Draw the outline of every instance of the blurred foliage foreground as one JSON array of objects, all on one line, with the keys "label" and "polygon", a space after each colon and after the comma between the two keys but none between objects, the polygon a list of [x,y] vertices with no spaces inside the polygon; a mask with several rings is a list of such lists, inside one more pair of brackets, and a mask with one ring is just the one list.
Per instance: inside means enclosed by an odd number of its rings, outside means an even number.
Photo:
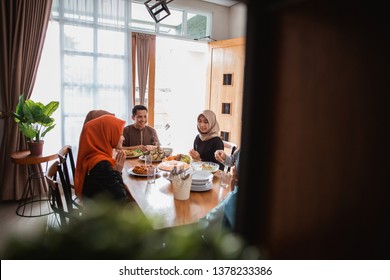
[{"label": "blurred foliage foreground", "polygon": [[150,222],[145,217],[136,207],[125,207],[105,202],[100,202],[93,205],[88,205],[88,211],[84,211],[83,215],[65,227],[59,228],[50,228],[32,238],[23,238],[14,236],[7,244],[3,253],[2,259],[89,259],[93,260],[100,259],[136,259],[140,260],[159,259],[258,259],[259,255],[257,250],[251,246],[247,246],[241,238],[233,233],[221,231],[221,228],[201,227],[197,224],[189,226],[181,226],[173,228],[157,230],[153,229]]}]

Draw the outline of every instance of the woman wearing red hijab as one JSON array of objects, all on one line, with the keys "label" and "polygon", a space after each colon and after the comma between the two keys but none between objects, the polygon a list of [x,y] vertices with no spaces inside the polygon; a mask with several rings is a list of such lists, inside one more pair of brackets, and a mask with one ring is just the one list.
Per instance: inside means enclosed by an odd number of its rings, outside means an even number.
[{"label": "woman wearing red hijab", "polygon": [[[75,176],[75,186],[76,194],[81,198],[92,198],[98,195],[106,197],[115,200],[124,201],[128,199],[129,194],[123,181],[121,173],[125,162],[125,156],[122,150],[122,145],[123,139],[122,132],[126,122],[111,115],[104,115],[87,122],[84,126],[80,136],[79,147]],[[117,149],[117,155],[113,159],[113,149]]]}]

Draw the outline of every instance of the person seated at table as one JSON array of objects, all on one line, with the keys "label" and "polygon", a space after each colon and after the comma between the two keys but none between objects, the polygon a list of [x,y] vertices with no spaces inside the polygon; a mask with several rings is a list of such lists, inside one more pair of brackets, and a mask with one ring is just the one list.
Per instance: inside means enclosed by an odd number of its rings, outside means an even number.
[{"label": "person seated at table", "polygon": [[[227,196],[203,218],[198,223],[201,228],[206,231],[213,234],[217,233],[222,230],[230,231],[234,229],[235,225],[236,209],[236,204],[238,192],[238,178],[239,180],[238,172],[240,149],[237,149],[231,156],[227,155],[223,150],[218,150],[215,152],[215,156],[218,161],[223,162],[227,166],[232,167],[233,177],[236,180],[231,180],[235,183],[232,187],[233,190],[227,194]],[[207,234],[206,234],[205,238],[207,238]]]},{"label": "person seated at table", "polygon": [[144,152],[152,149],[159,145],[159,139],[156,130],[152,127],[147,125],[148,117],[148,112],[147,108],[143,105],[136,105],[132,110],[132,118],[134,123],[125,127],[124,130],[123,135],[125,139],[123,143],[123,148],[128,149],[139,149]]},{"label": "person seated at table", "polygon": [[88,121],[89,121],[93,119],[97,118],[104,115],[110,115],[114,116],[116,115],[112,113],[104,110],[92,110],[88,112],[84,121],[83,127]]},{"label": "person seated at table", "polygon": [[213,162],[218,164],[220,170],[224,170],[224,165],[215,158],[215,151],[224,149],[224,145],[222,140],[219,135],[220,129],[214,112],[210,110],[205,110],[200,114],[198,115],[197,122],[197,127],[199,134],[195,138],[194,142],[193,149],[190,149],[189,154],[194,161]]},{"label": "person seated at table", "polygon": [[[125,125],[125,121],[110,115],[104,115],[86,122],[81,133],[75,173],[75,190],[78,197],[84,201],[85,198],[94,198],[100,196],[117,201],[131,201],[133,200],[122,178],[122,170],[124,166],[125,159],[125,155],[122,150],[123,134],[123,129]],[[118,150],[114,159],[113,157],[113,149]]]}]

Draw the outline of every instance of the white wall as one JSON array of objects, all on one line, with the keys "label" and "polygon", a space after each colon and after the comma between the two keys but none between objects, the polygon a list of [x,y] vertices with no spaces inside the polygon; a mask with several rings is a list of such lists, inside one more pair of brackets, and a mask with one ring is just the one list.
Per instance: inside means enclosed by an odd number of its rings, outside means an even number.
[{"label": "white wall", "polygon": [[229,25],[230,31],[229,33],[231,38],[245,37],[246,35],[246,26],[247,8],[246,4],[242,3],[237,3],[239,4],[236,4],[230,8],[230,20]]},{"label": "white wall", "polygon": [[213,4],[198,0],[176,0],[169,3],[168,7],[185,8],[190,8],[199,11],[208,12],[212,12],[213,21],[212,28],[212,34],[210,34],[213,39],[220,40],[228,39],[245,36],[246,16],[246,4],[242,3],[235,4],[235,5],[229,8],[229,7]]}]

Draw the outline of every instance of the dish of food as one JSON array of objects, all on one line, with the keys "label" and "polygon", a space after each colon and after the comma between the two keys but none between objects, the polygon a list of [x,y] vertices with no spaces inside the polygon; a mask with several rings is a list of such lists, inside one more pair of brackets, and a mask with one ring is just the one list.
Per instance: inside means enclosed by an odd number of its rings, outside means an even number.
[{"label": "dish of food", "polygon": [[171,147],[161,147],[162,151],[163,150],[166,157],[170,156],[172,154],[173,150]]},{"label": "dish of food", "polygon": [[[162,148],[158,146],[158,147],[151,149],[144,153],[146,154],[150,154],[153,161],[154,162],[160,162],[164,157],[165,159],[165,154]],[[144,160],[144,158],[139,158],[142,160]]]},{"label": "dish of food", "polygon": [[[131,175],[145,177],[147,177],[147,166],[143,165],[138,165],[134,167],[127,170],[127,172]],[[156,175],[159,173],[157,170]]]},{"label": "dish of food", "polygon": [[219,165],[215,163],[211,162],[194,162],[190,164],[195,171],[201,170],[206,171],[213,173],[219,170]]},{"label": "dish of food", "polygon": [[130,149],[123,149],[124,154],[125,152],[126,158],[135,158],[139,157],[143,155],[143,152],[139,149],[134,149],[136,150]]},{"label": "dish of food", "polygon": [[181,154],[175,154],[177,155],[172,155],[167,157],[162,160],[165,161],[173,161],[171,160],[181,161],[189,164],[191,160],[190,156],[189,155]]},{"label": "dish of food", "polygon": [[175,166],[179,169],[183,168],[185,170],[189,169],[191,167],[190,164],[180,161],[175,160],[171,160],[169,161],[164,161],[160,163],[157,167],[158,167],[158,169],[165,171],[172,171]]}]

